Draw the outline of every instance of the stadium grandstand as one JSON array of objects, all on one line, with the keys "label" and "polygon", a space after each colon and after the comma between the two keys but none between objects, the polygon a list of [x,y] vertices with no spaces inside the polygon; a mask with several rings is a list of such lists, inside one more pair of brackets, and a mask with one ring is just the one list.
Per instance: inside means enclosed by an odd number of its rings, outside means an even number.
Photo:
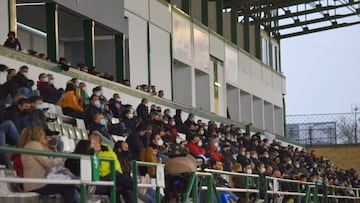
[{"label": "stadium grandstand", "polygon": [[0,52],[0,202],[64,202],[68,203],[135,202],[155,203],[160,202],[217,202],[221,203],[242,202],[307,202],[360,202],[359,176],[355,169],[335,165],[329,158],[322,156],[286,136],[285,111],[286,80],[281,70],[280,39],[359,24],[360,0],[267,0],[105,0],[0,0],[0,6]]}]

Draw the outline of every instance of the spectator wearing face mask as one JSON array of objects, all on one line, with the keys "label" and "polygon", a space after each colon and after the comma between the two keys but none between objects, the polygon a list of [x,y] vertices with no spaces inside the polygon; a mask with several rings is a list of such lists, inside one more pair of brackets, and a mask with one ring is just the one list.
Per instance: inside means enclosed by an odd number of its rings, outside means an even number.
[{"label": "spectator wearing face mask", "polygon": [[84,119],[87,128],[90,128],[91,125],[94,124],[93,115],[97,114],[98,113],[102,113],[101,108],[101,104],[100,100],[98,96],[93,94],[90,98],[90,103],[86,109],[85,112],[85,121]]},{"label": "spectator wearing face mask", "polygon": [[49,103],[56,104],[59,100],[61,97],[64,91],[63,88],[56,89],[53,84],[52,84],[48,81],[52,81],[54,80],[49,80],[49,78],[45,73],[41,73],[39,76],[39,81],[37,81],[37,89],[39,90],[40,94],[44,99],[44,101]]},{"label": "spectator wearing face mask", "polygon": [[108,101],[106,97],[104,96],[104,92],[101,86],[96,86],[98,87],[94,87],[92,91],[93,93],[94,94],[99,97],[100,100],[102,104],[107,103]]},{"label": "spectator wearing face mask", "polygon": [[221,153],[220,154],[221,150],[218,140],[215,138],[214,138],[210,140],[210,144],[208,150],[210,156],[210,160],[218,161],[222,161],[223,157]]},{"label": "spectator wearing face mask", "polygon": [[33,84],[34,86],[34,81],[29,79],[28,76],[29,69],[26,65],[20,67],[18,72],[17,73],[12,79],[18,86],[19,87],[18,92],[23,94],[27,96],[28,98],[32,96],[39,96],[40,94],[41,93],[37,90],[32,90]]},{"label": "spectator wearing face mask", "polygon": [[111,111],[113,116],[116,118],[120,118],[120,117],[122,114],[124,110],[120,97],[121,96],[117,93],[114,93],[112,98],[109,101],[109,107]]},{"label": "spectator wearing face mask", "polygon": [[204,148],[202,148],[202,141],[199,135],[194,135],[189,141],[186,145],[186,146],[189,150],[190,151],[188,152],[196,157],[200,156],[205,158],[205,154],[206,152]]},{"label": "spectator wearing face mask", "polygon": [[84,110],[82,106],[80,105],[77,97],[75,93],[76,89],[76,88],[73,83],[67,83],[66,87],[65,92],[62,99],[58,102],[59,106],[61,106],[64,114],[69,116],[81,119],[84,119]]},{"label": "spectator wearing face mask", "polygon": [[103,143],[104,142],[110,146],[113,147],[115,143],[111,135],[111,133],[109,133],[109,130],[107,125],[107,121],[105,117],[102,113],[97,113],[92,116],[94,122],[93,123],[88,129],[90,132],[94,132],[95,131],[100,132],[105,139],[103,139]]},{"label": "spectator wearing face mask", "polygon": [[151,116],[149,115],[148,100],[145,98],[144,97],[141,101],[141,102],[138,106],[136,110],[137,114],[137,116],[138,116],[143,120],[145,120],[149,118]]},{"label": "spectator wearing face mask", "polygon": [[136,122],[134,118],[133,111],[132,109],[126,109],[125,111],[124,109],[122,116],[121,116],[123,124],[124,123],[126,128],[131,130],[131,132],[134,132],[136,129]]},{"label": "spectator wearing face mask", "polygon": [[36,123],[36,122],[30,114],[31,110],[31,103],[28,99],[24,98],[20,98],[17,102],[15,106],[11,107],[11,106],[6,109],[5,116],[5,120],[11,120],[15,125],[19,133],[21,133],[22,129],[28,126],[30,126]]}]

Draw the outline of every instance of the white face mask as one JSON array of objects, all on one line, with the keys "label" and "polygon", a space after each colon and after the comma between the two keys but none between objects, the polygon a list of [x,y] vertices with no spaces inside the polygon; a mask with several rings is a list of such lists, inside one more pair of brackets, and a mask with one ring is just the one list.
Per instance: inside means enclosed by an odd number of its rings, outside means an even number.
[{"label": "white face mask", "polygon": [[133,118],[133,114],[128,114],[126,115],[128,119],[132,119]]},{"label": "white face mask", "polygon": [[179,144],[180,144],[182,140],[180,139],[182,138],[177,137],[176,139],[176,143]]},{"label": "white face mask", "polygon": [[101,106],[101,104],[99,100],[95,101],[94,105],[98,108],[102,107]]},{"label": "white face mask", "polygon": [[247,169],[247,174],[252,174],[252,169]]},{"label": "white face mask", "polygon": [[214,148],[215,146],[217,148],[219,145],[218,141],[217,143],[216,141],[214,144]]},{"label": "white face mask", "polygon": [[200,147],[202,146],[202,141],[200,140],[197,145]]},{"label": "white face mask", "polygon": [[259,172],[261,173],[265,173],[265,168],[261,168]]},{"label": "white face mask", "polygon": [[247,154],[245,153],[247,152],[243,151],[239,153],[241,154],[239,155],[245,156]]},{"label": "white face mask", "polygon": [[0,84],[3,84],[7,82],[7,72],[5,71],[1,72],[0,73]]},{"label": "white face mask", "polygon": [[49,82],[48,80],[49,84],[53,84],[54,82],[54,80],[49,80]]},{"label": "white face mask", "polygon": [[99,97],[100,95],[101,97],[101,92],[99,91],[94,94]]},{"label": "white face mask", "polygon": [[164,143],[164,141],[160,138],[157,143],[158,146],[162,146]]},{"label": "white face mask", "polygon": [[247,154],[246,157],[248,160],[250,158],[250,154]]},{"label": "white face mask", "polygon": [[28,73],[21,73],[27,78],[28,78]]}]

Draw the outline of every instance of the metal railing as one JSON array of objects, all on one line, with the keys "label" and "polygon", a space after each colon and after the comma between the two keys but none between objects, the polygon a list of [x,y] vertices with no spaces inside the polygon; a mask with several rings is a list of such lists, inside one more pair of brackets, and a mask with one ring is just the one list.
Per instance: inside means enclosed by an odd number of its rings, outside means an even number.
[{"label": "metal railing", "polygon": [[286,132],[287,138],[292,139],[301,143],[305,145],[316,145],[339,144],[357,144],[359,135],[358,121],[358,116],[355,112],[353,113],[315,114],[307,115],[290,115],[286,116]]},{"label": "metal railing", "polygon": [[[78,180],[49,179],[30,178],[14,177],[8,177],[0,178],[0,181],[14,183],[38,183],[53,184],[76,185],[80,185],[80,199],[81,203],[86,203],[86,185],[92,185],[107,186],[111,187],[110,194],[110,203],[116,203],[116,195],[115,172],[115,167],[114,160],[109,158],[103,158],[99,157],[99,161],[106,161],[110,162],[111,171],[110,176],[112,181],[102,181],[84,180],[81,178]],[[85,158],[89,159],[89,155],[83,155],[64,153],[55,152],[38,150],[19,148],[11,147],[0,147],[0,152],[11,153],[15,153],[35,155],[43,156],[60,157],[76,159],[81,159]]]},{"label": "metal railing", "polygon": [[[236,173],[211,169],[205,169],[205,172],[196,172],[191,174],[187,188],[182,201],[184,203],[189,202],[190,193],[192,196],[192,202],[196,203],[200,202],[199,192],[205,191],[205,198],[204,202],[209,203],[216,202],[214,196],[219,203],[220,201],[219,196],[219,192],[234,192],[245,193],[245,198],[249,198],[251,193],[256,194],[256,199],[264,198],[264,202],[266,203],[270,202],[271,197],[276,202],[280,197],[289,196],[294,196],[294,202],[301,203],[305,202],[306,203],[325,203],[327,199],[342,199],[345,203],[349,200],[356,200],[360,201],[360,188],[349,188],[330,185],[319,185],[311,182],[307,182],[264,176],[262,180],[259,175],[253,174]],[[164,167],[164,165],[153,163],[132,161],[132,167],[134,186],[133,193],[134,191],[134,198],[136,201],[139,188],[156,188],[156,203],[161,202],[160,191],[160,187],[156,184],[137,184],[138,172],[138,166],[157,167]],[[221,186],[215,186],[214,175],[236,176],[245,178],[245,183],[244,188],[233,188]],[[292,184],[296,184],[296,191],[290,191],[272,190],[268,188],[269,184],[273,184],[276,182],[284,182]],[[255,178],[256,188],[250,188],[249,181],[248,180]],[[200,178],[204,180],[205,184],[201,184],[199,189]],[[336,194],[340,191],[342,191],[344,195]],[[264,193],[262,198],[259,193]],[[259,187],[263,184],[263,188]]]}]

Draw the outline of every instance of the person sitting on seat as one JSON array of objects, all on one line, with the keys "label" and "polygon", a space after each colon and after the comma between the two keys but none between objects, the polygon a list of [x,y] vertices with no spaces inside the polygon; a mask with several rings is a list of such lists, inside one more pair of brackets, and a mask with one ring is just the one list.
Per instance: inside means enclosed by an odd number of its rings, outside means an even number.
[{"label": "person sitting on seat", "polygon": [[79,106],[78,100],[75,94],[75,88],[74,84],[69,82],[67,84],[63,98],[60,100],[59,105],[60,107],[61,105],[64,114],[69,116],[81,119],[85,118],[84,117],[84,110],[82,106],[80,104]]},{"label": "person sitting on seat", "polygon": [[29,70],[28,66],[24,66],[26,65],[20,67],[18,72],[17,73],[13,78],[12,76],[12,81],[13,81],[18,84],[19,90],[18,88],[18,93],[21,93],[27,96],[28,98],[32,96],[39,96],[40,94],[41,93],[37,90],[32,90],[33,84],[34,86],[34,81],[28,78],[28,74]]},{"label": "person sitting on seat", "polygon": [[40,94],[44,99],[44,101],[50,103],[55,104],[58,102],[62,95],[64,91],[63,88],[56,89],[53,84],[52,84],[48,81],[52,81],[54,80],[49,80],[49,78],[45,73],[41,73],[39,76],[39,80],[37,83],[37,87],[40,92]]},{"label": "person sitting on seat", "polygon": [[[46,156],[33,155],[27,154],[22,154],[21,157],[22,164],[23,166],[24,178],[38,178],[45,179],[47,173],[49,169],[55,166],[59,165],[63,163],[63,158],[50,158]],[[35,192],[43,195],[62,194],[64,198],[64,202],[69,203],[80,203],[80,196],[76,189],[75,185],[52,184],[40,183],[23,183],[24,191],[31,192]],[[48,151],[48,143],[45,137],[45,132],[41,127],[37,126],[32,126],[24,129],[21,135],[19,143],[20,147],[27,149],[36,150]]]},{"label": "person sitting on seat", "polygon": [[[91,142],[92,148],[90,151],[91,156],[92,155],[96,155],[100,158],[110,158],[114,159],[115,166],[116,184],[118,191],[121,191],[121,193],[126,203],[132,203],[131,195],[129,193],[132,189],[132,182],[131,178],[123,174],[122,168],[116,154],[114,152],[108,145],[104,144],[102,144],[102,136],[100,132],[95,131],[91,133],[90,132],[89,139]],[[101,180],[107,181],[111,179],[111,176],[110,171],[111,173],[110,163],[107,161],[100,161],[100,176]],[[117,195],[117,202],[120,202],[119,197],[119,195]]]}]

